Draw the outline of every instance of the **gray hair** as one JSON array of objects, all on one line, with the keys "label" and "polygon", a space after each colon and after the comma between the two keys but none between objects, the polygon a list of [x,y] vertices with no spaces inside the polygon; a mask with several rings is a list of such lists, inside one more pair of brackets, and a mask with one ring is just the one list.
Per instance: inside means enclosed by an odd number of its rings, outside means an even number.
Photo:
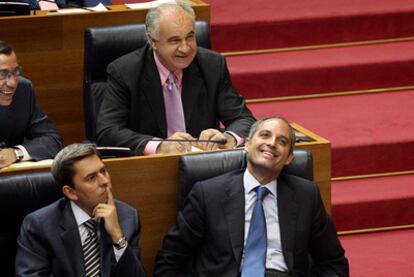
[{"label": "gray hair", "polygon": [[53,161],[51,171],[53,176],[58,184],[62,186],[67,185],[74,188],[73,180],[74,174],[75,176],[74,164],[78,161],[90,156],[95,155],[100,156],[94,144],[82,144],[76,143],[67,146],[60,151],[56,156]]},{"label": "gray hair", "polygon": [[[189,2],[184,0],[176,0],[175,2],[162,4],[156,7],[149,10],[146,16],[146,22],[145,22],[147,34],[151,34],[155,38],[159,38],[160,20],[161,14],[165,12],[175,12],[181,9],[189,15],[195,24],[195,13]],[[148,39],[149,41],[149,36]]]},{"label": "gray hair", "polygon": [[3,54],[9,56],[13,51],[13,49],[7,42],[0,40],[0,54]]},{"label": "gray hair", "polygon": [[292,155],[293,154],[293,150],[295,145],[296,139],[295,131],[294,130],[287,119],[281,116],[272,116],[270,117],[266,117],[257,121],[251,126],[248,136],[248,140],[251,140],[257,131],[257,130],[265,121],[277,119],[282,121],[286,123],[288,126],[290,134],[290,139],[291,143],[289,151]]}]

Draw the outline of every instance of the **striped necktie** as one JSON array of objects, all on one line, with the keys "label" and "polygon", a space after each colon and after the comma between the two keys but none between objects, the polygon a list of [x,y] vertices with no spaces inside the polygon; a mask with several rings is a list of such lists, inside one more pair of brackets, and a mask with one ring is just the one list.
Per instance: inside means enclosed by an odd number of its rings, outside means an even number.
[{"label": "striped necktie", "polygon": [[87,237],[84,242],[82,247],[83,249],[84,264],[85,270],[85,277],[100,277],[100,256],[99,241],[97,233],[97,222],[93,219],[91,219],[83,223],[86,228],[88,233]]}]

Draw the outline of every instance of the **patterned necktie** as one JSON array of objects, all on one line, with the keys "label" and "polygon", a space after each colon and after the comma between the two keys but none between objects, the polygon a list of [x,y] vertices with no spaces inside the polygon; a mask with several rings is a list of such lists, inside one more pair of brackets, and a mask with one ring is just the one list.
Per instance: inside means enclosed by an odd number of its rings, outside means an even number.
[{"label": "patterned necktie", "polygon": [[256,190],[257,195],[257,199],[253,211],[250,223],[247,241],[246,246],[245,255],[243,263],[242,273],[241,277],[251,277],[264,276],[265,272],[265,268],[267,245],[267,237],[266,222],[263,207],[263,198],[270,192],[267,188],[263,186],[258,186]]},{"label": "patterned necktie", "polygon": [[88,233],[87,237],[84,242],[82,247],[83,249],[84,264],[85,270],[85,277],[96,277],[100,276],[100,257],[99,240],[97,234],[97,222],[93,219],[91,219],[83,223],[86,228]]},{"label": "patterned necktie", "polygon": [[181,96],[176,86],[175,81],[175,76],[173,72],[171,72],[168,77],[167,84],[167,92],[165,95],[165,107],[167,124],[168,138],[176,132],[186,132]]}]

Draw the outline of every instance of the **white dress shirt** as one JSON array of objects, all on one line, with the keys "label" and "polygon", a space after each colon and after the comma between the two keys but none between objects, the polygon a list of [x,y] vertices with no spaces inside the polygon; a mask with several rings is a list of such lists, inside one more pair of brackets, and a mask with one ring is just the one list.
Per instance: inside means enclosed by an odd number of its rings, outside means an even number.
[{"label": "white dress shirt", "polygon": [[[273,180],[264,186],[271,192],[264,198],[263,203],[264,213],[266,218],[267,240],[266,269],[275,269],[281,271],[288,271],[288,269],[283,254],[282,249],[278,216],[277,195],[276,196],[277,188],[277,180]],[[243,181],[245,193],[245,228],[243,257],[244,258],[247,239],[253,210],[256,203],[257,196],[255,189],[256,187],[261,185],[250,173],[247,168],[243,177]]]}]

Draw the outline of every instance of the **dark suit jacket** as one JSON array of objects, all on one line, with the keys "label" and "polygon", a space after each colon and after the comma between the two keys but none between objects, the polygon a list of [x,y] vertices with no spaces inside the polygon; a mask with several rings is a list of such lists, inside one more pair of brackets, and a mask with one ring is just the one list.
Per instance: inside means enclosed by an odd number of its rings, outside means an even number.
[{"label": "dark suit jacket", "polygon": [[[147,46],[119,58],[108,66],[108,87],[97,118],[97,140],[99,145],[129,147],[137,154],[142,154],[148,140],[154,137],[167,138],[167,130],[163,95],[161,83],[154,59],[152,50]],[[183,80],[182,99],[187,132],[197,138],[202,130],[210,128],[219,128],[219,120],[225,125],[227,131],[231,131],[245,138],[254,120],[243,99],[233,87],[224,58],[218,53],[199,47],[195,59],[183,72]]]},{"label": "dark suit jacket", "polygon": [[[239,272],[242,257],[244,241],[245,203],[243,180],[243,170],[237,170],[196,184],[190,193],[183,211],[179,213],[176,224],[170,231],[164,239],[162,247],[157,256],[155,268],[155,276],[173,276],[185,267],[187,261],[193,256],[195,257],[194,266],[196,276],[207,276],[236,277]],[[295,176],[282,174],[278,179],[277,191],[280,231],[284,257],[288,268],[292,276],[308,276],[310,272],[309,254],[313,261],[313,273],[317,276],[348,276],[348,263],[336,234],[335,228],[330,218],[325,212],[317,186],[312,182]]]},{"label": "dark suit jacket", "polygon": [[[23,221],[20,234],[17,241],[18,245],[16,259],[16,276],[51,276],[80,277],[85,276],[81,242],[77,224],[70,206],[70,202],[63,198],[50,205],[34,212],[28,215]],[[112,244],[112,240],[105,230],[102,221],[100,225],[101,267],[101,277],[115,276],[126,277],[132,276],[136,277],[145,275],[140,261],[140,257],[138,245],[140,232],[140,225],[136,210],[123,202],[116,201],[116,205],[121,227],[128,242],[128,246],[117,264],[116,261]]]},{"label": "dark suit jacket", "polygon": [[19,77],[19,83],[11,104],[6,107],[0,107],[0,142],[5,142],[8,148],[19,144],[23,145],[34,160],[38,160],[52,158],[60,151],[63,146],[63,142],[62,138],[48,117],[40,108],[37,104],[34,90],[30,81],[23,77]]}]

